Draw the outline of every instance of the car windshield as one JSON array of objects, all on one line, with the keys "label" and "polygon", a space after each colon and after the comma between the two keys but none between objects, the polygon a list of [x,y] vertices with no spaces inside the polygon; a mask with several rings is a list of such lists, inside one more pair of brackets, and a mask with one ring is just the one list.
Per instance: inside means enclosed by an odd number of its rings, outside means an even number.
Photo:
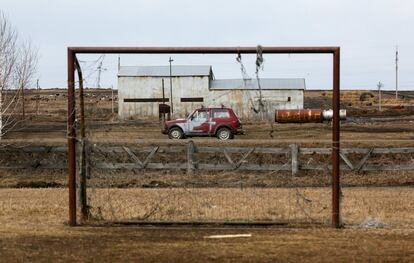
[{"label": "car windshield", "polygon": [[195,114],[197,110],[194,110],[194,111],[186,117],[191,120],[192,120],[194,115]]}]

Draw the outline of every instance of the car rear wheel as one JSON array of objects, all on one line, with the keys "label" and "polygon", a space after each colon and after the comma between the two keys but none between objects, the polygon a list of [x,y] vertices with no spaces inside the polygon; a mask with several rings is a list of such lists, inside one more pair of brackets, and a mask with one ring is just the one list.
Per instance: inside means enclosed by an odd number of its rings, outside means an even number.
[{"label": "car rear wheel", "polygon": [[169,138],[172,139],[182,139],[183,137],[183,133],[181,129],[177,127],[170,129],[169,132]]},{"label": "car rear wheel", "polygon": [[225,128],[220,128],[217,133],[217,135],[216,133],[218,139],[221,140],[225,140],[232,139],[232,134],[230,130],[231,129]]}]

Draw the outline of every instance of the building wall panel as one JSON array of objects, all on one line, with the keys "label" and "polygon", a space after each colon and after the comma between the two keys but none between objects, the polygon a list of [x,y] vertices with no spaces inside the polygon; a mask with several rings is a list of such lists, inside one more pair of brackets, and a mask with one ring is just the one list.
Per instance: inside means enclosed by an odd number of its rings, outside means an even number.
[{"label": "building wall panel", "polygon": [[[190,113],[195,109],[202,106],[220,106],[222,105],[232,107],[239,116],[244,119],[255,119],[262,118],[260,114],[256,113],[253,109],[259,110],[259,100],[260,94],[258,90],[239,90],[235,89],[223,90],[209,90],[209,76],[198,76],[194,77],[172,77],[174,118],[184,117]],[[124,102],[124,98],[162,98],[162,77],[141,77],[119,77],[118,80],[119,115],[121,119],[127,119],[135,116],[138,118],[158,118],[158,102]],[[292,89],[290,90],[262,90],[262,96],[265,110],[268,118],[273,118],[275,109],[303,109],[303,104],[304,90]],[[165,97],[170,99],[170,80],[167,76],[164,80]],[[192,97],[203,98],[203,102],[181,102],[181,98],[190,98]]]}]

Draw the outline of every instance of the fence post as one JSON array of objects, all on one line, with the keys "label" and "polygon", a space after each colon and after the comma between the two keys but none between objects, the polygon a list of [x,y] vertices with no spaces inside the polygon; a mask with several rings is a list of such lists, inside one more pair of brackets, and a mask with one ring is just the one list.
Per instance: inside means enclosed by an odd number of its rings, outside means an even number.
[{"label": "fence post", "polygon": [[87,156],[89,152],[90,151],[86,152],[89,148],[85,139],[80,141],[81,145],[80,166],[80,174],[79,187],[79,202],[81,209],[81,220],[84,221],[88,219],[89,215],[87,200],[87,175],[88,165]]},{"label": "fence post", "polygon": [[296,176],[298,173],[299,169],[299,165],[298,158],[299,148],[297,144],[292,144],[290,145],[291,151],[291,168],[292,176]]},{"label": "fence post", "polygon": [[193,175],[196,167],[195,166],[195,162],[194,157],[195,149],[194,142],[191,140],[190,140],[187,145],[187,174],[189,175]]}]

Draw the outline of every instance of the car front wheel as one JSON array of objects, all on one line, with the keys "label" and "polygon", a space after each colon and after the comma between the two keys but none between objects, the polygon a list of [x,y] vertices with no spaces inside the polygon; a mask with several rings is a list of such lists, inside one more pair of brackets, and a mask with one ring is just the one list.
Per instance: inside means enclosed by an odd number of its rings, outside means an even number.
[{"label": "car front wheel", "polygon": [[170,128],[169,134],[169,138],[172,139],[182,139],[183,137],[183,133],[181,129],[176,127],[171,129]]},{"label": "car front wheel", "polygon": [[217,138],[220,140],[225,140],[232,139],[232,134],[230,130],[231,129],[225,128],[220,128],[217,133]]}]

